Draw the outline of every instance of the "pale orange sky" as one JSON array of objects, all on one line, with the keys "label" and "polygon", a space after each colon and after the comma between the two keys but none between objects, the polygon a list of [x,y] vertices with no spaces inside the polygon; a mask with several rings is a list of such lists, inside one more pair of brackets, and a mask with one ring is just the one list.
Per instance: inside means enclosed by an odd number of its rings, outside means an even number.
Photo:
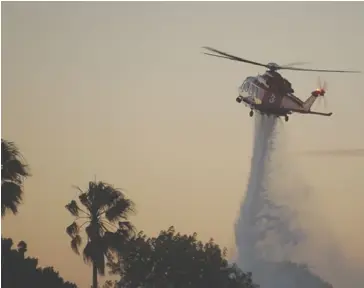
[{"label": "pale orange sky", "polygon": [[[17,217],[7,216],[2,222],[2,235],[27,241],[30,255],[39,257],[41,265],[53,265],[63,277],[83,287],[90,286],[91,270],[69,247],[69,239],[64,230],[72,220],[63,206],[76,195],[72,185],[84,187],[95,177],[125,189],[137,205],[138,215],[132,218],[138,228],[152,235],[173,224],[180,232],[197,232],[203,240],[213,237],[218,243],[231,249],[235,246],[233,228],[248,178],[252,144],[252,119],[248,116],[249,110],[235,102],[238,87],[246,76],[265,72],[258,67],[208,57],[201,54],[201,46],[211,46],[254,61],[285,63],[300,61],[310,62],[306,67],[315,68],[364,70],[363,50],[364,3],[311,3],[307,2],[285,3],[192,2],[126,3],[2,3],[2,137],[17,143],[30,165],[33,176],[26,181],[24,202]],[[314,192],[306,204],[330,227],[349,258],[364,266],[364,233],[359,224],[363,219],[364,158],[326,157],[298,157],[293,153],[289,159]],[[288,71],[283,73],[292,83],[298,97],[305,99],[316,86],[318,76],[328,81],[327,101],[334,115],[330,118],[294,114],[284,126],[289,150],[294,152],[315,149],[364,148],[364,138],[361,117],[364,99],[361,87],[363,75],[324,74]],[[323,110],[323,105],[314,105],[314,109]]]}]

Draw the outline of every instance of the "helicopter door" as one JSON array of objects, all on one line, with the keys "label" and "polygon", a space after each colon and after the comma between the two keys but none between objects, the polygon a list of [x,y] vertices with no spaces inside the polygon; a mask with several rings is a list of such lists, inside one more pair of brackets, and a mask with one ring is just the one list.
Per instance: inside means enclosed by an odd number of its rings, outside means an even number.
[{"label": "helicopter door", "polygon": [[262,87],[256,86],[255,94],[255,98],[258,99],[258,100],[261,104],[264,98],[265,92],[266,92],[265,89],[260,88]]}]

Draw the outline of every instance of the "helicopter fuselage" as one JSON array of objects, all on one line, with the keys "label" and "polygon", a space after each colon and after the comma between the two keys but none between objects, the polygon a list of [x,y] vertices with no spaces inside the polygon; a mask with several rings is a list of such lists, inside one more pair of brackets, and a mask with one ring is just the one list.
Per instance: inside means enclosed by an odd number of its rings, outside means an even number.
[{"label": "helicopter fuselage", "polygon": [[239,88],[239,95],[236,100],[240,103],[242,102],[251,108],[250,116],[254,115],[252,110],[256,110],[263,114],[272,115],[279,117],[283,115],[288,122],[288,115],[294,113],[315,114],[329,116],[333,113],[326,113],[312,112],[310,109],[312,105],[318,97],[314,91],[309,98],[304,102],[289,91],[293,91],[290,84],[286,79],[282,78],[278,80],[264,74],[265,75],[251,76],[247,77]]}]

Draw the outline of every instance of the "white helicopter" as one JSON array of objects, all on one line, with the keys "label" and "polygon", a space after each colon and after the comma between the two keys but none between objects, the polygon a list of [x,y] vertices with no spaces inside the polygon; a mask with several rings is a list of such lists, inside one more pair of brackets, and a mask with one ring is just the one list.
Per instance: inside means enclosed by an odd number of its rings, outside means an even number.
[{"label": "white helicopter", "polygon": [[286,66],[280,66],[275,63],[264,64],[257,62],[248,60],[208,47],[203,48],[215,53],[213,54],[204,52],[204,54],[236,61],[243,62],[264,67],[268,69],[263,75],[253,76],[247,77],[239,88],[239,96],[235,99],[239,103],[244,102],[245,105],[250,107],[250,117],[254,116],[253,110],[256,110],[263,114],[278,116],[276,117],[284,116],[287,122],[289,119],[288,115],[294,113],[312,114],[324,116],[331,116],[333,112],[326,113],[311,111],[310,108],[319,96],[324,96],[326,92],[326,83],[321,87],[313,91],[310,96],[304,101],[295,96],[290,82],[281,76],[277,71],[282,70],[307,71],[326,72],[349,73],[361,73],[361,71],[335,70],[309,69],[305,69]]}]

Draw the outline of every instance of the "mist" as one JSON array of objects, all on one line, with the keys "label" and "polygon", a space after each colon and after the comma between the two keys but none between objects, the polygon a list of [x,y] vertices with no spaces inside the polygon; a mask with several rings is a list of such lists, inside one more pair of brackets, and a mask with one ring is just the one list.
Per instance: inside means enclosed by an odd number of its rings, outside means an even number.
[{"label": "mist", "polygon": [[343,247],[328,223],[328,219],[323,218],[316,204],[312,206],[315,192],[314,187],[309,185],[301,175],[297,162],[292,160],[292,155],[287,152],[287,139],[288,135],[285,131],[283,123],[280,119],[259,115],[255,115],[255,124],[250,176],[235,228],[237,252],[236,259],[238,264],[243,270],[252,272],[254,280],[264,288],[329,287],[346,287],[359,288],[364,280],[359,271],[363,271],[360,263],[356,263],[346,259]]}]

